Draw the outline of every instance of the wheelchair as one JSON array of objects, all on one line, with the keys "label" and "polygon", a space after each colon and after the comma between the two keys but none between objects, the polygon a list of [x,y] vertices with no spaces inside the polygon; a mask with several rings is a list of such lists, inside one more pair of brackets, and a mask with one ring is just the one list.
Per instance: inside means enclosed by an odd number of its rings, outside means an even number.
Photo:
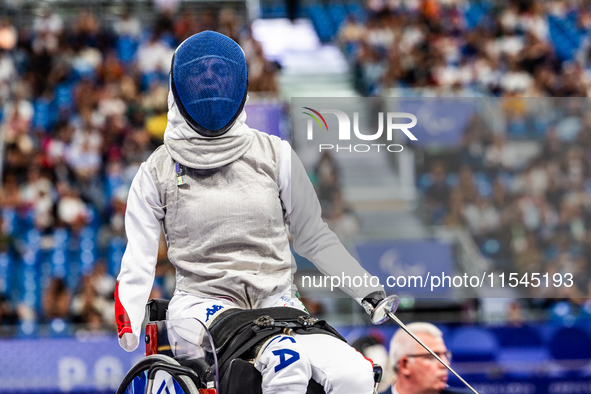
[{"label": "wheelchair", "polygon": [[[299,334],[318,333],[334,336],[345,341],[338,332],[324,321],[312,317],[299,309],[284,307],[277,307],[252,310],[234,309],[230,308],[217,315],[208,327],[197,319],[184,319],[176,321],[165,320],[169,300],[150,300],[147,305],[148,323],[146,327],[146,357],[137,362],[124,377],[116,393],[121,394],[149,394],[153,393],[186,394],[262,394],[262,377],[254,365],[254,360],[265,343],[276,335],[294,332]],[[324,388],[311,378],[306,394],[325,394]],[[374,393],[381,379],[383,369],[374,363]],[[196,332],[203,332],[202,337],[198,338]]]}]

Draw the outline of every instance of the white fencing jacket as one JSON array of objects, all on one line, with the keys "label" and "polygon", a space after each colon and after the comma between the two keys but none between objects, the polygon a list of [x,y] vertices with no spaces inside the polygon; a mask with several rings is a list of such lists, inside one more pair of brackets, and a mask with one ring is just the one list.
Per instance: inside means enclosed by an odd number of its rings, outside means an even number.
[{"label": "white fencing jacket", "polygon": [[[193,131],[183,119],[169,93],[168,123],[164,138],[164,145],[157,149],[141,167],[134,179],[129,193],[125,221],[128,244],[124,255],[115,293],[116,303],[115,309],[121,346],[130,352],[138,346],[145,305],[153,285],[160,233],[163,228],[168,246],[168,258],[176,268],[177,292],[186,292],[206,298],[224,298],[243,308],[258,308],[283,295],[293,287],[294,261],[290,251],[287,230],[292,234],[294,251],[315,264],[324,275],[340,277],[344,274],[351,277],[369,275],[346,250],[335,235],[321,219],[321,209],[314,189],[300,160],[286,141],[250,128],[245,124],[246,114],[242,113],[230,131],[220,137],[206,138]],[[367,295],[384,287],[356,287],[342,286],[343,291],[360,302]],[[183,184],[177,186],[178,168],[182,170]]]}]

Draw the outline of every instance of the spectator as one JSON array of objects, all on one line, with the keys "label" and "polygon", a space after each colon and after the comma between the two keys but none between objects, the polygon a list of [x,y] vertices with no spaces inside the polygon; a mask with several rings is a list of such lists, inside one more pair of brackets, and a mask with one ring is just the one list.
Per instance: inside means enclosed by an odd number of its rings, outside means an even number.
[{"label": "spectator", "polygon": [[41,12],[42,14],[33,20],[33,31],[35,35],[32,45],[34,52],[37,54],[47,53],[52,54],[58,49],[59,43],[59,36],[61,35],[63,28],[63,22],[60,16],[52,12],[49,5],[43,5]]},{"label": "spectator", "polygon": [[16,312],[10,302],[8,298],[4,295],[0,295],[0,326],[10,325],[14,325],[18,323],[18,316]]},{"label": "spectator", "polygon": [[116,35],[122,37],[128,37],[134,39],[138,39],[141,33],[142,29],[141,23],[139,19],[133,15],[133,11],[131,7],[126,8],[120,18],[115,20],[113,24],[113,29]]},{"label": "spectator", "polygon": [[388,354],[385,344],[387,340],[383,334],[379,331],[373,329],[369,334],[354,341],[351,346],[359,352],[363,354],[363,356],[371,360],[376,364],[382,366],[382,378],[377,390],[379,393],[383,393],[390,388],[391,383],[393,379],[393,368],[389,365]]},{"label": "spectator", "polygon": [[[465,20],[466,8],[480,7],[471,2],[459,7],[456,1],[387,2],[378,0],[365,2],[369,9],[367,21],[362,26],[349,19],[339,33],[339,40],[347,45],[345,51],[351,63],[355,64],[356,84],[361,94],[378,95],[385,88],[396,87],[426,88],[430,93],[454,90],[461,88],[498,95],[526,94],[530,96],[556,95],[561,96],[586,96],[591,83],[583,72],[590,59],[588,55],[591,41],[586,38],[591,19],[585,6],[577,5],[573,11],[581,30],[565,25],[564,30],[584,37],[577,56],[564,54],[554,48],[563,47],[551,39],[547,15],[556,12],[558,2],[531,1],[527,2],[509,2],[502,8],[489,7],[475,25]],[[558,26],[567,19],[566,12],[560,10]],[[564,58],[570,56],[579,60],[576,64],[569,64]]]},{"label": "spectator", "polygon": [[10,51],[14,49],[18,41],[18,33],[16,28],[11,23],[10,19],[5,17],[0,22],[0,48],[6,51]]},{"label": "spectator", "polygon": [[426,191],[427,203],[431,212],[433,222],[437,222],[441,219],[445,212],[445,207],[448,206],[450,190],[447,184],[447,181],[445,169],[442,163],[437,163],[433,165],[431,172],[431,184]]},{"label": "spectator", "polygon": [[63,279],[54,277],[50,279],[49,283],[44,292],[43,297],[43,312],[45,319],[49,320],[56,319],[68,319],[71,299],[71,293]]},{"label": "spectator", "polygon": [[78,231],[83,228],[89,218],[88,206],[81,200],[77,191],[62,183],[57,185],[57,190],[59,198],[57,205],[57,214],[58,224],[67,226],[74,230]]},{"label": "spectator", "polygon": [[328,217],[332,211],[334,201],[340,189],[339,178],[339,171],[333,157],[326,150],[322,155],[315,169],[316,189],[322,210],[323,217]]},{"label": "spectator", "polygon": [[[103,327],[107,317],[114,324],[114,317],[110,317],[113,315],[114,301],[110,302],[99,294],[96,289],[98,284],[95,280],[92,275],[85,275],[82,280],[79,291],[73,299],[70,311],[73,317],[72,321],[76,323],[91,324],[97,326]],[[96,321],[98,317],[99,322]]]},{"label": "spectator", "polygon": [[47,177],[43,177],[39,167],[34,166],[29,169],[27,184],[26,182],[21,188],[21,195],[24,203],[30,206],[34,214],[34,219],[35,227],[41,230],[47,230],[54,224],[53,209],[53,203],[52,196],[54,191],[52,183]]},{"label": "spectator", "polygon": [[[394,335],[390,343],[390,362],[395,374],[390,393],[395,394],[457,393],[447,386],[448,370],[404,331],[400,328]],[[430,323],[417,322],[407,325],[408,329],[445,362],[451,362],[451,355],[444,343],[441,331]]]},{"label": "spectator", "polygon": [[159,73],[167,72],[170,67],[172,56],[174,51],[161,40],[157,35],[153,34],[148,41],[140,46],[137,53],[137,65],[139,70],[142,74]]}]

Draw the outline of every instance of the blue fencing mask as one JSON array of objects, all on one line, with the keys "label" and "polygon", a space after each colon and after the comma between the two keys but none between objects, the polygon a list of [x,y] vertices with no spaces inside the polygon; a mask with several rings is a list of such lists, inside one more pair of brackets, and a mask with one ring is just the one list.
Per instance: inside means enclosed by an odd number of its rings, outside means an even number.
[{"label": "blue fencing mask", "polygon": [[178,47],[172,60],[171,75],[171,88],[175,101],[180,112],[190,126],[198,133],[207,137],[215,137],[223,135],[230,129],[244,108],[247,94],[247,67],[243,51],[235,41],[219,33],[210,31],[204,31],[188,38]]}]

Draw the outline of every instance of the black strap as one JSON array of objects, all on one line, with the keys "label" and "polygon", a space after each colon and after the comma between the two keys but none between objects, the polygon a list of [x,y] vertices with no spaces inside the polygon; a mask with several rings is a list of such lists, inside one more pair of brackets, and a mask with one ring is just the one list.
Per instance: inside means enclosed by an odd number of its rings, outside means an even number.
[{"label": "black strap", "polygon": [[238,358],[260,342],[267,340],[270,337],[280,334],[283,330],[279,327],[275,328],[260,330],[256,327],[247,327],[243,332],[236,337],[236,345],[242,343],[237,349],[223,353],[222,357],[218,361],[220,373],[223,376],[226,369],[232,360]]},{"label": "black strap", "polygon": [[295,333],[304,335],[311,334],[322,334],[329,335],[346,342],[344,338],[332,327],[325,321],[314,318],[299,309],[284,307],[266,308],[255,310],[242,310],[230,309],[221,313],[213,322],[210,328],[216,347],[220,372],[222,376],[233,360],[247,355],[253,358],[252,350],[259,344],[271,337],[282,333],[284,329],[292,329]]}]

